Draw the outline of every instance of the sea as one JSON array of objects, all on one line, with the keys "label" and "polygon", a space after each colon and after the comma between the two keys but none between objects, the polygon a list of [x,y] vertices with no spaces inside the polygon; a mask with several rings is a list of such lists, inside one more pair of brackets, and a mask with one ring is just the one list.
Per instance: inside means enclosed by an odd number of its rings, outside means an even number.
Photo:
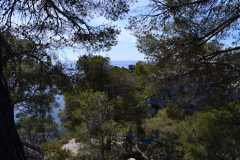
[{"label": "sea", "polygon": [[[64,97],[63,95],[57,95],[56,97],[56,101],[58,102],[60,106],[57,108],[53,109],[53,111],[52,115],[55,119],[55,122],[59,124],[60,126],[61,124],[60,119],[59,119],[57,115],[58,115],[59,111],[60,110],[64,109],[65,106]],[[124,67],[124,68],[128,68],[129,65],[134,65],[140,60],[111,60],[110,63],[110,65],[117,66],[121,68]],[[74,69],[76,61],[69,61],[65,63],[70,67],[73,67]],[[17,119],[15,116],[15,121],[16,123]],[[15,114],[17,113],[16,111]]]},{"label": "sea", "polygon": [[[121,67],[128,68],[129,65],[134,65],[139,61],[141,60],[111,60],[110,63],[110,65],[117,66],[121,68]],[[75,65],[76,61],[61,61],[61,62],[69,67],[75,67]],[[55,62],[53,62],[53,65],[57,63]],[[140,61],[145,62],[145,60],[142,60]]]},{"label": "sea", "polygon": [[127,61],[118,61],[116,60],[114,61],[115,60],[111,61],[111,65],[121,67],[128,68],[129,65],[135,65],[138,61],[139,60],[132,61],[134,60],[130,61],[131,60]]}]

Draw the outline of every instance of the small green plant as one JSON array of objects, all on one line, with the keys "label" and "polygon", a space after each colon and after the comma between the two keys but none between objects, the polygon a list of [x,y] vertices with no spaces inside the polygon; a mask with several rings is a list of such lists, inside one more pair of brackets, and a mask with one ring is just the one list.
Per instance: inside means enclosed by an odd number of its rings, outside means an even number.
[{"label": "small green plant", "polygon": [[58,140],[53,140],[55,141],[50,141],[46,143],[41,143],[43,144],[39,145],[40,147],[43,151],[45,155],[49,154],[50,155],[54,152],[55,152],[60,149],[61,149],[62,145],[62,143]]},{"label": "small green plant", "polygon": [[53,154],[52,158],[59,160],[64,160],[69,158],[73,155],[72,154],[71,150],[64,148],[65,149],[61,149],[55,150],[57,151]]},{"label": "small green plant", "polygon": [[62,145],[63,143],[63,145],[68,143],[70,139],[62,139],[60,140],[59,140]]}]

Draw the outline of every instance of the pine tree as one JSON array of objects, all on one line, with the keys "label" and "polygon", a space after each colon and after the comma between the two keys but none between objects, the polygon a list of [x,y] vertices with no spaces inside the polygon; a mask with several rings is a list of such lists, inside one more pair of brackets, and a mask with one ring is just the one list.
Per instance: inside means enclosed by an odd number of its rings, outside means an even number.
[{"label": "pine tree", "polygon": [[[51,0],[22,0],[18,1],[14,0],[4,0],[0,2],[0,68],[0,98],[1,113],[0,126],[1,130],[0,135],[2,142],[0,145],[0,159],[25,159],[22,145],[14,125],[14,118],[6,82],[3,73],[3,65],[7,60],[24,55],[38,59],[33,53],[37,52],[39,47],[43,47],[49,50],[48,54],[42,54],[51,58],[54,56],[50,53],[55,49],[61,49],[67,46],[81,48],[94,51],[109,50],[111,46],[116,44],[116,35],[119,34],[119,30],[115,27],[110,25],[90,26],[87,22],[97,16],[103,16],[110,20],[116,20],[123,17],[129,10],[128,1],[123,0],[111,1],[83,1],[73,0],[69,1]],[[8,32],[20,38],[23,38],[35,44],[33,49],[19,52],[15,50],[10,42],[6,38],[3,33],[7,33]],[[2,51],[3,49],[6,55],[3,58]]]}]

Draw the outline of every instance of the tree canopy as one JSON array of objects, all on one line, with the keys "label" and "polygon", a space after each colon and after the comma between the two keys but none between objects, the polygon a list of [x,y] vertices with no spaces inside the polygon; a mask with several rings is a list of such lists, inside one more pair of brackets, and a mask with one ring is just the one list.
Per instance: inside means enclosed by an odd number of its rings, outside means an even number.
[{"label": "tree canopy", "polygon": [[[65,107],[59,115],[64,127],[70,134],[74,133],[75,138],[83,143],[81,158],[97,159],[126,158],[129,152],[138,154],[141,158],[184,159],[239,159],[239,102],[240,68],[239,46],[238,42],[240,38],[239,34],[240,2],[236,0],[150,0],[147,13],[129,17],[129,24],[126,28],[132,31],[137,38],[137,49],[146,55],[148,63],[138,62],[132,74],[127,69],[111,66],[109,57],[95,56],[91,54],[100,51],[109,51],[117,42],[116,38],[120,30],[109,22],[125,18],[134,0],[71,0],[67,1],[55,0],[1,0],[0,5],[0,130],[1,143],[0,148],[0,159],[25,159],[23,148],[19,136],[24,140],[33,143],[40,143],[58,136],[57,126],[50,114],[56,94],[61,93],[65,96]],[[67,47],[74,49],[82,49],[90,54],[78,57],[74,74],[68,75],[63,65],[59,62],[52,66],[52,60],[57,60],[59,51]],[[150,106],[144,103],[145,99],[153,97],[167,109],[159,109],[155,117],[149,118]],[[18,114],[20,118],[17,123],[18,135],[14,122],[13,108],[22,104],[26,110]],[[93,26],[91,20],[104,17],[109,23]],[[151,139],[150,145],[142,142],[147,138]],[[59,155],[69,152],[59,150]]]},{"label": "tree canopy", "polygon": [[[159,91],[170,90],[174,91],[177,96],[173,99],[172,107],[177,106],[181,108],[185,108],[195,100],[197,100],[198,105],[203,106],[212,102],[221,102],[225,101],[227,105],[232,100],[239,97],[232,97],[233,91],[237,91],[239,84],[238,78],[239,76],[239,51],[240,47],[237,43],[239,39],[238,25],[239,19],[239,1],[227,1],[223,0],[217,1],[212,0],[194,1],[176,1],[166,0],[162,1],[156,0],[151,0],[148,6],[149,10],[148,14],[143,14],[130,18],[128,29],[132,30],[138,38],[138,46],[139,51],[145,54],[147,58],[154,62],[156,68],[148,73],[148,78],[153,83],[153,88]],[[218,105],[212,103],[211,106]],[[214,101],[209,100],[214,99]]]},{"label": "tree canopy", "polygon": [[59,126],[58,125],[51,116],[46,117],[48,118],[42,117],[32,117],[20,118],[16,123],[16,127],[22,141],[30,143],[35,145],[39,145],[44,142],[47,142],[48,140],[52,140],[59,137],[60,136],[60,132],[58,129]]},{"label": "tree canopy", "polygon": [[[235,99],[239,99],[239,51],[240,47],[238,43],[239,39],[239,1],[211,0],[188,1],[156,0],[150,0],[147,13],[140,14],[129,19],[128,29],[132,30],[138,39],[137,46],[140,52],[144,53],[151,63],[140,64],[139,62],[136,67],[142,79],[139,84],[146,89],[145,93],[157,99],[161,102],[165,102],[167,118],[160,122],[155,122],[162,110],[147,124],[153,135],[157,132],[158,137],[147,147],[143,147],[142,151],[150,156],[159,155],[165,159],[236,159],[239,157],[238,148],[235,138],[238,131],[238,121],[234,118],[239,113]],[[180,120],[180,124],[175,124],[169,118]],[[198,108],[193,112],[188,112],[191,107]],[[162,123],[166,123],[161,129],[157,129]],[[161,115],[162,120],[166,115]],[[176,130],[172,131],[171,126]],[[152,129],[151,125],[156,125]],[[169,136],[170,140],[165,138]],[[166,132],[166,134],[160,134]]]},{"label": "tree canopy", "polygon": [[[84,1],[73,0],[69,1],[51,0],[9,0],[3,0],[0,4],[0,10],[1,32],[6,31],[13,32],[19,37],[23,37],[35,43],[37,48],[42,45],[55,49],[59,47],[74,46],[78,48],[84,48],[95,51],[104,50],[109,50],[111,46],[116,44],[116,35],[119,34],[119,30],[115,27],[108,24],[96,26],[92,26],[89,24],[90,20],[101,16],[109,20],[115,20],[124,18],[130,7],[131,0],[126,1],[121,0],[113,1],[94,1],[90,0]],[[16,52],[9,52],[7,56],[16,54]],[[6,46],[10,47],[6,40],[5,42]]]},{"label": "tree canopy", "polygon": [[65,107],[58,116],[64,124],[65,129],[69,130],[77,135],[76,139],[83,143],[81,150],[81,156],[86,156],[90,158],[97,158],[95,157],[111,159],[111,156],[122,159],[124,154],[126,154],[125,149],[121,144],[128,134],[139,136],[143,134],[143,126],[145,119],[149,117],[149,105],[144,104],[144,96],[141,91],[142,89],[137,86],[134,81],[138,79],[134,73],[129,73],[128,69],[111,66],[109,63],[109,57],[93,56],[89,55],[80,57],[76,64],[76,83],[73,83],[73,90],[64,94],[65,98]]},{"label": "tree canopy", "polygon": [[[0,146],[1,159],[25,159],[22,145],[14,125],[14,116],[5,78],[3,72],[3,66],[9,59],[20,58],[23,56],[31,57],[43,64],[44,60],[39,58],[39,56],[48,59],[56,58],[56,52],[65,47],[70,47],[89,50],[93,51],[108,50],[114,45],[116,45],[116,36],[120,32],[116,27],[109,24],[105,24],[97,26],[93,26],[89,25],[89,21],[97,17],[102,16],[109,20],[116,20],[119,18],[123,18],[129,10],[129,5],[132,1],[119,0],[115,1],[79,1],[74,0],[70,1],[50,0],[4,0],[0,2],[0,68],[0,75],[1,79],[0,84],[0,92],[1,115],[3,115],[0,120],[1,128],[5,128],[0,132],[0,136],[5,138]],[[23,50],[18,50],[14,47],[14,43],[11,43],[6,35],[8,33],[15,36],[18,39],[24,39],[31,43],[32,43],[31,48],[23,48]],[[45,52],[41,52],[43,48]],[[4,50],[4,56],[2,53]],[[10,135],[14,137],[6,136]]]},{"label": "tree canopy", "polygon": [[226,106],[222,106],[221,110],[217,110],[215,109],[204,112],[199,112],[195,113],[192,117],[186,117],[186,121],[182,121],[178,127],[179,133],[179,140],[183,143],[184,147],[188,154],[184,155],[190,159],[205,159],[206,157],[209,159],[236,159],[240,156],[239,149],[239,127],[239,101],[234,101]]}]

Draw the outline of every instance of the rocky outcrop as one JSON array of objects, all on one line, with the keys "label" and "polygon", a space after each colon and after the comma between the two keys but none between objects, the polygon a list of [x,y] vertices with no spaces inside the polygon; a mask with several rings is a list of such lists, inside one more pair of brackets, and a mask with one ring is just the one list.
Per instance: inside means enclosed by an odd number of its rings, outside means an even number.
[{"label": "rocky outcrop", "polygon": [[37,147],[31,144],[27,143],[22,142],[24,143],[23,144],[25,155],[27,158],[27,160],[42,160],[44,159],[44,155],[40,147]]},{"label": "rocky outcrop", "polygon": [[[79,146],[80,148],[80,143],[76,143],[75,140],[75,138],[74,138],[70,140],[69,141],[68,143],[63,145],[61,149],[67,149],[71,150],[71,151],[73,154],[73,156],[76,156],[78,152]],[[84,146],[82,145],[81,145],[82,147]]]},{"label": "rocky outcrop", "polygon": [[158,109],[164,108],[165,106],[164,104],[164,106],[160,104],[160,105],[153,99],[151,98],[149,98],[145,100],[144,103],[146,104],[150,104],[151,105],[150,114],[153,116],[155,116],[158,111]]}]

